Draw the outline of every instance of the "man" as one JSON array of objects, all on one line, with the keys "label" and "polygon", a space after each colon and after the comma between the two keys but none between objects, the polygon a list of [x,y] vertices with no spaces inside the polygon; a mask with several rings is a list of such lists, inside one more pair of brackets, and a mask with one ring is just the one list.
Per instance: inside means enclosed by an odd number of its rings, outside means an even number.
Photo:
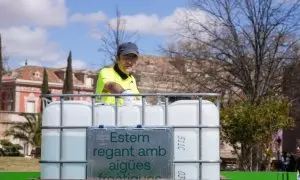
[{"label": "man", "polygon": [[[127,42],[119,45],[117,52],[116,63],[111,67],[103,68],[99,73],[96,90],[96,94],[137,94],[139,93],[134,76],[131,74],[133,71],[135,66],[138,59],[139,53],[138,47],[133,42]],[[140,99],[135,96],[121,96],[124,98],[120,98],[118,103],[121,105],[132,104],[136,100]],[[103,96],[101,99],[102,102],[106,104],[113,105],[115,104],[115,97],[109,96]]]},{"label": "man", "polygon": [[296,168],[297,176],[297,180],[300,180],[300,144],[298,144],[296,150]]}]

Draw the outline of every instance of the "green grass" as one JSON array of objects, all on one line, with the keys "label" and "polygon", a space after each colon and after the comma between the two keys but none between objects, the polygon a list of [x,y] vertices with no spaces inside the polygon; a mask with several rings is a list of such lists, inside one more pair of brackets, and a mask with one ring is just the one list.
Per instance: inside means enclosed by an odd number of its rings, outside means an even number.
[{"label": "green grass", "polygon": [[[296,180],[296,172],[287,173],[285,172],[222,172],[221,174],[225,177],[229,178],[231,180]],[[287,176],[288,173],[288,178]]]},{"label": "green grass", "polygon": [[[38,159],[32,159],[20,157],[0,157],[0,180],[27,180],[35,178],[38,178],[40,175],[40,168],[39,164]],[[276,172],[221,172],[221,175],[230,179],[231,180],[296,180],[296,173],[289,173],[289,178],[287,179],[286,173]],[[283,174],[285,175],[283,178]]]},{"label": "green grass", "polygon": [[37,178],[41,175],[40,174],[39,172],[0,172],[0,179],[3,180],[27,180]]},{"label": "green grass", "polygon": [[39,163],[39,159],[19,157],[0,157],[0,180],[28,180],[31,178],[36,178],[40,176],[40,172],[39,174],[40,168]]},{"label": "green grass", "polygon": [[[289,173],[289,178],[287,178],[286,173],[276,172],[222,172],[221,174],[231,180],[296,180],[296,173]],[[0,179],[3,180],[28,180],[34,178],[36,178],[40,176],[40,172],[0,172]],[[286,176],[282,177],[283,173]]]}]

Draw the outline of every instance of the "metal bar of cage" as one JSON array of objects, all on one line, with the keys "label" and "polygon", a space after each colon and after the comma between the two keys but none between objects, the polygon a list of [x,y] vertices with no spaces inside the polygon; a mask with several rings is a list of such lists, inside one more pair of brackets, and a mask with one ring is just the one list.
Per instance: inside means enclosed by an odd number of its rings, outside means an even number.
[{"label": "metal bar of cage", "polygon": [[[182,161],[184,160],[179,161],[175,160],[172,162],[177,163],[218,163],[222,161],[219,160],[190,160]],[[89,161],[66,161],[62,160],[58,161],[53,161],[41,160],[40,163],[70,163],[68,164],[84,163],[84,164],[88,162]]]},{"label": "metal bar of cage", "polygon": [[[119,98],[126,96],[138,96],[142,97],[142,111],[141,124],[143,128],[154,128],[158,126],[145,126],[145,98],[153,96],[158,97],[164,97],[165,102],[164,109],[164,126],[168,126],[168,111],[169,97],[198,97],[198,125],[176,126],[172,126],[173,130],[183,128],[197,128],[199,133],[199,141],[198,139],[199,147],[199,156],[198,160],[173,161],[174,165],[177,163],[195,163],[199,164],[199,180],[203,179],[202,178],[202,169],[201,167],[203,163],[221,163],[221,160],[202,160],[201,144],[202,144],[201,130],[204,128],[216,128],[220,129],[220,126],[202,126],[202,103],[203,97],[217,97],[216,101],[216,105],[219,111],[220,107],[220,102],[219,98],[220,94],[216,93],[143,93],[141,94],[132,94],[128,95],[118,94],[65,94],[43,94],[41,95],[44,108],[50,103],[47,97],[59,97],[60,101],[60,126],[42,126],[41,129],[59,129],[60,134],[59,143],[59,161],[53,161],[41,160],[40,163],[52,163],[59,164],[59,178],[62,179],[62,168],[63,164],[82,163],[87,164],[87,149],[86,152],[86,161],[66,161],[62,160],[62,137],[63,129],[85,129],[87,134],[87,129],[91,126],[63,126],[63,107],[65,98],[76,97],[91,97],[92,111],[92,126],[95,126],[95,99],[96,97],[111,96],[115,97],[115,124],[114,128],[123,128],[129,126],[118,126],[118,103]],[[87,166],[86,164],[86,169],[85,178],[87,178]],[[87,147],[87,135],[86,137],[86,149]]]},{"label": "metal bar of cage", "polygon": [[[200,96],[198,100],[198,125],[201,126],[202,124],[202,96]],[[199,156],[198,160],[201,161],[202,157],[202,150],[201,152],[202,146],[201,146],[202,144],[202,135],[201,135],[202,133],[201,132],[202,128],[200,127],[198,127],[199,139],[198,138],[199,144]],[[198,172],[199,174],[199,179],[202,179],[202,162],[200,162],[199,165],[199,170],[198,168],[199,172]]]},{"label": "metal bar of cage", "polygon": [[[44,126],[41,128],[46,129],[83,129],[91,127],[89,126]],[[176,129],[183,128],[220,128],[220,126],[205,126],[201,125],[197,126],[181,126],[173,125],[175,126],[171,126]],[[132,128],[132,126],[120,126],[116,127],[112,126],[106,126],[104,127],[124,128]],[[144,126],[143,127],[149,128],[153,128],[162,127],[160,126]]]},{"label": "metal bar of cage", "polygon": [[[60,131],[59,144],[59,160],[62,161],[62,144],[63,146],[62,139],[63,130],[61,127]],[[62,96],[60,99],[60,126],[63,126],[63,107],[64,99]],[[62,162],[60,162],[59,167],[59,178],[62,179],[62,164],[63,166]]]},{"label": "metal bar of cage", "polygon": [[145,96],[150,97],[148,96],[165,97],[174,97],[172,96],[181,97],[201,97],[199,96],[206,97],[218,97],[221,95],[218,93],[142,93],[138,94],[42,94],[41,97],[65,97],[63,98],[72,97],[111,97],[115,97],[132,96]]}]

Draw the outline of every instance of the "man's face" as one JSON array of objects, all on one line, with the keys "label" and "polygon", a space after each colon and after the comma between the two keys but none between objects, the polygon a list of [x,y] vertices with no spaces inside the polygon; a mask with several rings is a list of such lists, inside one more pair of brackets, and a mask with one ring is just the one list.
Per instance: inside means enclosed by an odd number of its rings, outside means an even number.
[{"label": "man's face", "polygon": [[124,72],[127,73],[132,73],[136,64],[137,60],[138,60],[138,56],[137,56],[134,54],[125,54],[127,55],[122,55],[120,56],[118,64],[120,69]]}]

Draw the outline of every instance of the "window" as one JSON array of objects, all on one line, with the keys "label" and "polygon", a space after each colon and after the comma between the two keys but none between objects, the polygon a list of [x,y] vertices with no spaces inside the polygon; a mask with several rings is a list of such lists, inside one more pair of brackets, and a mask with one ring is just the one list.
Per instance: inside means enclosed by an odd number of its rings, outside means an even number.
[{"label": "window", "polygon": [[13,89],[7,89],[6,91],[2,92],[0,92],[0,110],[7,111],[13,111],[14,109],[14,94]]},{"label": "window", "polygon": [[41,72],[37,71],[32,73],[33,77],[38,78],[42,75],[39,73]]},{"label": "window", "polygon": [[184,67],[185,65],[185,71],[188,72],[192,72],[192,70],[189,64],[185,64]]},{"label": "window", "polygon": [[35,113],[35,101],[27,101],[26,104],[26,112],[29,113]]},{"label": "window", "polygon": [[92,87],[93,85],[93,79],[91,78],[86,78],[86,86],[88,87]]},{"label": "window", "polygon": [[13,103],[8,103],[6,106],[6,110],[9,111],[13,111],[12,104]]}]

